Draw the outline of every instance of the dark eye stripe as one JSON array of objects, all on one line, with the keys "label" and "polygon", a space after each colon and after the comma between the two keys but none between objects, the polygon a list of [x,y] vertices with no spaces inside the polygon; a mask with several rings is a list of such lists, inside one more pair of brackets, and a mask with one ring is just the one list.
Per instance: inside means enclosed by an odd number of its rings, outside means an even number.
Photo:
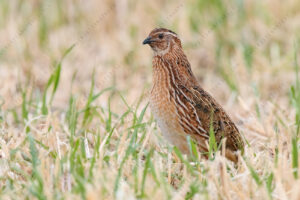
[{"label": "dark eye stripe", "polygon": [[171,35],[176,38],[179,39],[178,35],[175,33],[168,31],[166,32],[167,31],[162,32],[164,31],[159,31],[161,32],[158,32],[151,34],[153,37],[159,37],[157,38],[162,39],[158,36],[161,34],[163,34],[163,38],[164,37],[167,35]]}]

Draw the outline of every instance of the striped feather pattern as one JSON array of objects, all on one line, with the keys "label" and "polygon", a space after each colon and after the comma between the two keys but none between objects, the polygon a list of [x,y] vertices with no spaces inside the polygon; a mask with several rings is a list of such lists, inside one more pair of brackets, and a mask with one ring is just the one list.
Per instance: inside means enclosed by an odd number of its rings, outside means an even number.
[{"label": "striped feather pattern", "polygon": [[154,38],[159,34],[166,32],[165,39],[155,40],[150,45],[155,52],[153,60],[153,87],[151,91],[150,100],[151,109],[164,136],[173,144],[180,148],[183,153],[188,153],[188,147],[185,136],[190,135],[197,143],[201,152],[208,152],[207,144],[209,139],[209,132],[211,125],[215,133],[217,143],[220,144],[223,138],[226,138],[226,157],[234,162],[238,161],[234,151],[243,149],[244,143],[237,128],[230,118],[219,104],[204,90],[200,86],[192,72],[190,65],[182,49],[180,41],[175,33],[168,34],[170,31],[166,29],[156,29],[150,33],[149,38]]}]

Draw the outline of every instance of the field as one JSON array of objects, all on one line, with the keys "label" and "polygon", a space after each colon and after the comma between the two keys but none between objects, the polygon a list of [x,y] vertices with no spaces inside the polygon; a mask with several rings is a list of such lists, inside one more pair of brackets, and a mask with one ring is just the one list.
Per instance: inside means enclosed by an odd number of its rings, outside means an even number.
[{"label": "field", "polygon": [[[203,0],[173,1],[103,0],[99,1],[61,0],[0,0],[0,199],[192,199],[278,199],[295,200],[300,199],[300,71],[300,1],[258,0]],[[211,153],[210,160],[202,159],[196,152],[192,161],[165,141],[148,107],[148,94],[151,88],[152,53],[150,48],[141,44],[154,27],[166,27],[178,33],[193,70],[202,86],[223,106],[236,124],[247,142],[245,150],[237,166],[223,157],[221,152]]]}]

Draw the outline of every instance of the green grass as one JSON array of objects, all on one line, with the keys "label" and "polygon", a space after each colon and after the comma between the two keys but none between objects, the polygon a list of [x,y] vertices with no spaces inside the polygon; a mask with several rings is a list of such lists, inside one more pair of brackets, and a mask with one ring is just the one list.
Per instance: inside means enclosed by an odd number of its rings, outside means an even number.
[{"label": "green grass", "polygon": [[[299,153],[300,109],[299,48],[298,34],[300,30],[297,24],[299,3],[295,0],[288,5],[278,1],[263,3],[259,1],[209,1],[164,2],[128,1],[126,5],[119,3],[91,1],[84,5],[79,2],[46,1],[28,2],[17,0],[12,2],[0,1],[0,82],[0,181],[0,199],[286,199],[299,199],[298,190],[300,163]],[[203,87],[209,91],[227,111],[242,133],[247,143],[238,166],[222,157],[212,126],[208,143],[209,159],[204,159],[195,142],[190,136],[186,138],[191,155],[187,156],[176,147],[170,146],[163,137],[151,113],[148,98],[151,87],[151,54],[149,48],[140,44],[152,28],[160,24],[175,30],[180,36],[193,70]],[[279,27],[277,23],[286,18]]]},{"label": "green grass", "polygon": [[296,110],[295,117],[295,129],[294,134],[292,137],[292,142],[291,140],[292,146],[292,163],[294,178],[297,179],[298,179],[299,167],[299,160],[298,149],[299,149],[298,145],[299,141],[300,123],[300,89],[299,70],[298,59],[297,55],[298,49],[298,43],[297,46],[295,48],[295,54],[294,59],[295,59],[294,63],[295,67],[295,74],[296,78],[295,85],[291,86],[291,99],[292,103]]}]

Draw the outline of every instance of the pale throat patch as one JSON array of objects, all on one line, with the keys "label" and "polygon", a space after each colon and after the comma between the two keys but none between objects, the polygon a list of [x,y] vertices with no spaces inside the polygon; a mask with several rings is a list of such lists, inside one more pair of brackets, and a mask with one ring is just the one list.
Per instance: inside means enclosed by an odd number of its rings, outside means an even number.
[{"label": "pale throat patch", "polygon": [[170,48],[170,43],[168,43],[168,45],[166,49],[162,50],[154,50],[154,56],[162,56],[169,52]]}]

